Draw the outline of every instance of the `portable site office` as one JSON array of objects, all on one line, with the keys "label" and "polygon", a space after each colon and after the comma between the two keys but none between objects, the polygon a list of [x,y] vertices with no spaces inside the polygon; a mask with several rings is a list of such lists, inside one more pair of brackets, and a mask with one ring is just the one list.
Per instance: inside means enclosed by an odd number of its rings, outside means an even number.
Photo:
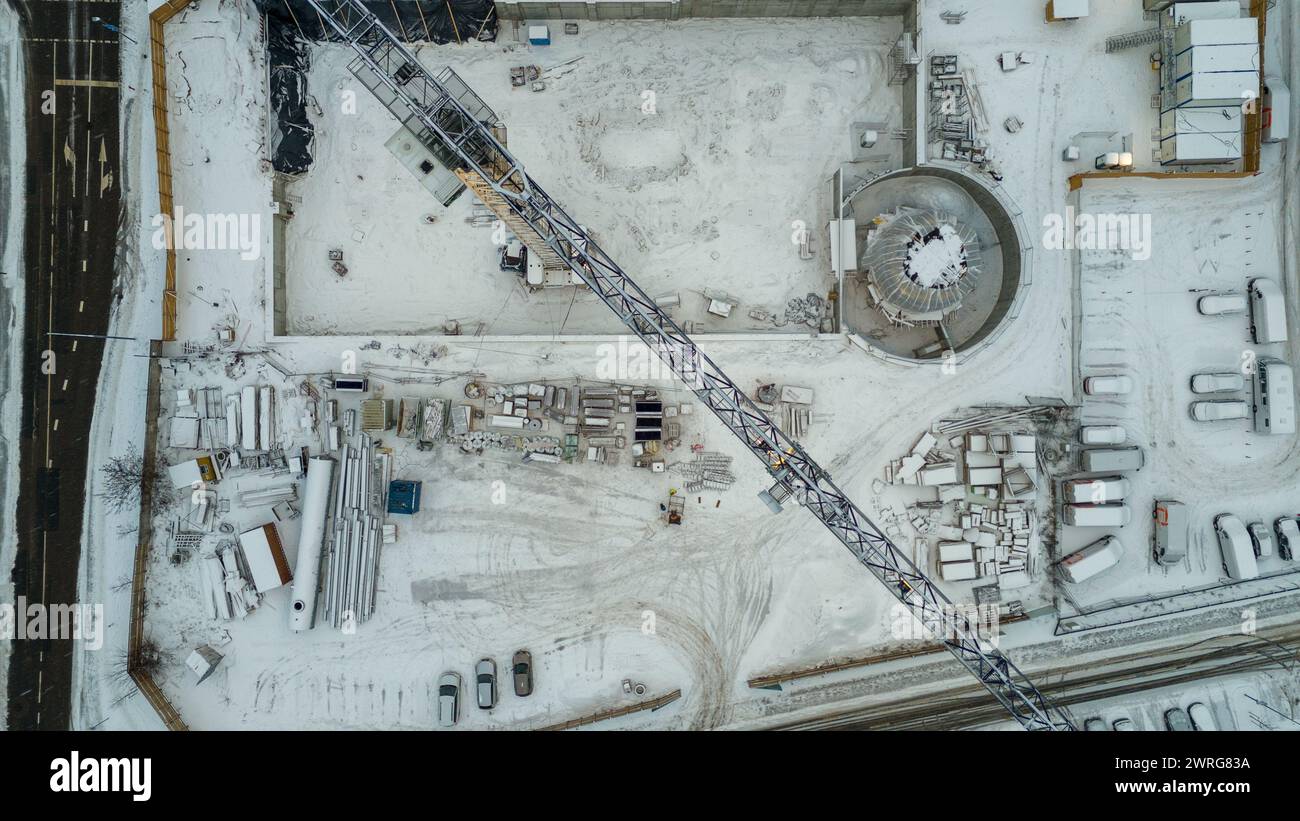
[{"label": "portable site office", "polygon": [[1282,292],[1276,281],[1266,278],[1254,278],[1249,283],[1251,314],[1251,331],[1256,344],[1268,344],[1288,341],[1287,329],[1286,310]]},{"label": "portable site office", "polygon": [[1259,360],[1253,384],[1254,416],[1254,428],[1256,432],[1277,435],[1294,434],[1296,430],[1294,384],[1292,367],[1275,357],[1264,357]]}]

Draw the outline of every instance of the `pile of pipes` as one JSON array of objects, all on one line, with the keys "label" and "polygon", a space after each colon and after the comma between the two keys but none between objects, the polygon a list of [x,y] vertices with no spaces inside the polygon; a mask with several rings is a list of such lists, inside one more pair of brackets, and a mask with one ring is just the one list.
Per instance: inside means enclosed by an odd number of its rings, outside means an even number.
[{"label": "pile of pipes", "polygon": [[218,547],[215,553],[204,556],[200,564],[201,587],[209,618],[224,620],[243,619],[259,602],[259,595],[250,580],[251,575],[238,544],[228,543]]},{"label": "pile of pipes", "polygon": [[358,434],[352,444],[342,444],[334,480],[332,521],[328,538],[328,567],[324,592],[325,617],[335,628],[350,632],[370,618],[374,611],[387,484],[388,455],[376,455],[373,442],[364,434]]},{"label": "pile of pipes", "polygon": [[730,470],[732,457],[722,453],[702,451],[697,453],[691,461],[674,463],[670,468],[675,472],[679,473],[687,480],[683,488],[688,492],[695,493],[704,490],[722,491],[729,489],[736,479]]}]

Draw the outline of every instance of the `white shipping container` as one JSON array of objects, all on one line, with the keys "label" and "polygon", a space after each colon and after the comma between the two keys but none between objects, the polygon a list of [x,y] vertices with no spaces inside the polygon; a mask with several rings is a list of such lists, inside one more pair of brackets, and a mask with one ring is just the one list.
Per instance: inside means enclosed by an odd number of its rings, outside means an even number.
[{"label": "white shipping container", "polygon": [[1259,76],[1256,72],[1246,71],[1234,71],[1232,72],[1200,72],[1191,74],[1178,80],[1175,87],[1175,103],[1177,107],[1214,107],[1241,104],[1248,99],[1259,98]]},{"label": "white shipping container", "polygon": [[1258,24],[1254,17],[1233,19],[1209,19],[1189,20],[1178,26],[1175,32],[1175,54],[1179,54],[1189,48],[1205,45],[1242,44],[1258,44]]},{"label": "white shipping container", "polygon": [[1260,67],[1260,52],[1257,44],[1233,44],[1229,45],[1208,45],[1191,48],[1177,55],[1175,62],[1175,79],[1180,79],[1194,73],[1214,73],[1247,71],[1257,73]]},{"label": "white shipping container", "polygon": [[1207,164],[1231,162],[1242,157],[1241,143],[1242,139],[1240,133],[1209,134],[1192,132],[1179,134],[1161,141],[1161,165],[1182,164]]},{"label": "white shipping container", "polygon": [[1197,2],[1177,2],[1169,5],[1169,14],[1176,26],[1185,20],[1202,19],[1235,19],[1241,16],[1241,4],[1236,0],[1217,0],[1213,2],[1206,0],[1201,0]]},{"label": "white shipping container", "polygon": [[1240,106],[1235,104],[1230,106],[1176,108],[1167,110],[1160,116],[1161,140],[1183,133],[1241,134],[1243,124],[1243,113]]}]

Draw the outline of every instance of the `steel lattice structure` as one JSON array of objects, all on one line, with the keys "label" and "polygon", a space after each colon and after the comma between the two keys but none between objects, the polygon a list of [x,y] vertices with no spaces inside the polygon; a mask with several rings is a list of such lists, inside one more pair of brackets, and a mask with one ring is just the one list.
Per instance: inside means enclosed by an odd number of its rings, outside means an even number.
[{"label": "steel lattice structure", "polygon": [[493,134],[491,126],[478,118],[492,111],[448,68],[433,77],[389,30],[357,0],[307,0],[335,32],[358,53],[348,68],[381,99],[405,126],[489,204],[510,209],[500,215],[517,232],[536,233],[520,239],[545,242],[545,251],[560,257],[764,464],[776,484],[763,494],[775,509],[790,496],[816,516],[885,587],[920,620],[1026,729],[1075,729],[1066,712],[1051,703],[1006,656],[980,635],[976,625],[935,586],[832,481],[830,475],[774,423],[725,374],[654,301],[619,268],[571,217],[533,180]]}]

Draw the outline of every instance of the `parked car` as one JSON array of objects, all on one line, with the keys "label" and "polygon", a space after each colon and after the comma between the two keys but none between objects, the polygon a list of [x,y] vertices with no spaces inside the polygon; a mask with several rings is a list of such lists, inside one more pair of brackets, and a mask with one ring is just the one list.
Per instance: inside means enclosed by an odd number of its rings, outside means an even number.
[{"label": "parked car", "polygon": [[1122,717],[1114,721],[1112,726],[1114,731],[1136,731],[1136,727],[1132,721],[1132,720],[1126,717]]},{"label": "parked car", "polygon": [[1188,714],[1191,722],[1195,730],[1200,731],[1217,731],[1218,727],[1217,722],[1212,713],[1207,706],[1200,702],[1196,702],[1188,706]]},{"label": "parked car", "polygon": [[533,690],[533,674],[531,654],[526,650],[517,650],[512,659],[512,672],[514,689],[516,696],[524,697],[530,695]]},{"label": "parked car", "polygon": [[1084,389],[1087,394],[1095,396],[1116,395],[1124,395],[1130,393],[1133,387],[1133,382],[1130,377],[1122,375],[1106,375],[1102,376],[1089,377],[1084,380]]},{"label": "parked car", "polygon": [[479,660],[475,668],[476,693],[477,703],[480,709],[491,709],[495,706],[496,698],[496,668],[495,661],[489,658]]},{"label": "parked car", "polygon": [[1270,558],[1274,551],[1274,541],[1272,529],[1263,522],[1253,522],[1247,528],[1255,554],[1257,558]]},{"label": "parked car", "polygon": [[1187,548],[1188,524],[1185,504],[1175,500],[1168,500],[1156,499],[1153,508],[1153,556],[1160,565],[1172,565],[1181,562],[1185,557]]},{"label": "parked car", "polygon": [[1250,407],[1246,402],[1239,400],[1205,400],[1191,403],[1189,410],[1193,420],[1205,422],[1223,421],[1248,418],[1250,414]]},{"label": "parked car", "polygon": [[1212,294],[1200,297],[1197,304],[1198,310],[1202,315],[1217,316],[1245,313],[1248,306],[1247,298],[1243,294],[1235,292]]},{"label": "parked car", "polygon": [[1094,425],[1080,427],[1079,438],[1081,443],[1087,445],[1106,445],[1123,444],[1126,439],[1126,431],[1122,426],[1114,425]]},{"label": "parked car", "polygon": [[1221,550],[1224,570],[1231,579],[1246,580],[1258,577],[1258,568],[1254,551],[1247,529],[1238,517],[1232,514],[1220,514],[1214,518],[1213,524]]},{"label": "parked car", "polygon": [[1286,560],[1295,560],[1300,559],[1300,526],[1297,522],[1296,518],[1287,516],[1276,519],[1274,525],[1279,555]]},{"label": "parked car", "polygon": [[1241,391],[1245,386],[1245,381],[1242,373],[1232,372],[1213,372],[1194,375],[1191,380],[1191,388],[1193,392],[1199,394],[1232,392]]},{"label": "parked car", "polygon": [[1118,564],[1123,555],[1123,545],[1116,537],[1108,535],[1065,557],[1057,564],[1062,575],[1068,582],[1077,584],[1087,580]]},{"label": "parked car", "polygon": [[1186,712],[1182,709],[1177,707],[1166,711],[1164,715],[1166,725],[1169,731],[1194,731],[1195,729]]},{"label": "parked car", "polygon": [[1085,731],[1106,731],[1110,729],[1104,720],[1097,717],[1085,719],[1084,728]]},{"label": "parked car", "polygon": [[449,672],[442,675],[439,680],[437,707],[438,713],[438,723],[444,727],[454,726],[458,719],[459,713],[459,694],[461,687],[461,676],[454,672]]},{"label": "parked car", "polygon": [[1123,501],[1128,495],[1131,487],[1129,482],[1121,476],[1107,476],[1103,477],[1074,479],[1065,481],[1062,486],[1064,501],[1068,504],[1102,504]]}]

